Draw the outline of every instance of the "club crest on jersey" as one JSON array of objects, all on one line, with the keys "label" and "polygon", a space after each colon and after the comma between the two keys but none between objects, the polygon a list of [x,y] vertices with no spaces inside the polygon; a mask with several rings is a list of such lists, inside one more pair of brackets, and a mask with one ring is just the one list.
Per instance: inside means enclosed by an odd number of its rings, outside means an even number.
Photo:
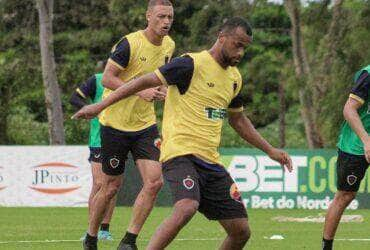
[{"label": "club crest on jersey", "polygon": [[119,159],[115,158],[111,158],[109,162],[111,167],[114,168],[116,168],[119,164],[120,160],[119,162]]},{"label": "club crest on jersey", "polygon": [[159,149],[160,149],[161,145],[161,140],[162,139],[158,138],[156,139],[155,139],[153,144],[155,144],[153,145]]},{"label": "club crest on jersey", "polygon": [[189,190],[193,188],[195,184],[193,178],[192,180],[190,176],[187,176],[187,178],[183,179],[183,184],[185,187],[185,188]]},{"label": "club crest on jersey", "polygon": [[241,194],[238,189],[235,183],[233,183],[230,188],[230,194],[231,198],[235,200],[236,201],[241,202]]},{"label": "club crest on jersey", "polygon": [[348,176],[347,177],[347,183],[350,185],[352,185],[356,183],[357,179],[358,178],[354,175],[350,175]]}]

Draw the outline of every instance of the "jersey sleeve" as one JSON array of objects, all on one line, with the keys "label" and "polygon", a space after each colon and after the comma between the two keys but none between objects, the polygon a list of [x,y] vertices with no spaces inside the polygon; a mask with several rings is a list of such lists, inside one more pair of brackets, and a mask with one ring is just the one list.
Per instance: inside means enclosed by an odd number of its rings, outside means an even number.
[{"label": "jersey sleeve", "polygon": [[228,112],[242,112],[243,110],[243,100],[241,95],[240,92],[239,92],[231,101],[228,107]]},{"label": "jersey sleeve", "polygon": [[82,84],[73,92],[71,97],[70,99],[70,103],[77,109],[79,109],[86,105],[87,105],[87,100],[85,100],[89,98],[92,99],[95,97],[96,91],[96,79],[95,75],[91,77],[86,81],[86,82]]},{"label": "jersey sleeve", "polygon": [[124,38],[116,44],[113,48],[111,52],[110,57],[108,61],[116,66],[121,69],[123,69],[127,67],[130,59],[130,46],[128,41],[127,38]]},{"label": "jersey sleeve", "polygon": [[90,99],[94,99],[95,98],[96,90],[96,78],[95,76],[96,75],[92,76],[84,83],[77,88],[76,91],[79,95],[85,99],[90,98]]},{"label": "jersey sleeve", "polygon": [[237,70],[236,69],[237,79],[233,84],[233,88],[235,92],[235,93],[234,97],[229,104],[228,108],[228,112],[242,112],[244,108],[243,107],[243,99],[241,93],[243,83],[242,77],[239,71]]},{"label": "jersey sleeve", "polygon": [[370,85],[370,76],[367,71],[363,71],[359,77],[355,84],[351,90],[350,94],[350,98],[352,98],[358,101],[362,104],[363,104],[368,97],[368,93]]},{"label": "jersey sleeve", "polygon": [[176,85],[180,93],[181,94],[185,94],[189,87],[193,76],[194,70],[194,63],[193,59],[189,56],[184,56],[175,58],[155,71],[155,73],[164,85]]}]

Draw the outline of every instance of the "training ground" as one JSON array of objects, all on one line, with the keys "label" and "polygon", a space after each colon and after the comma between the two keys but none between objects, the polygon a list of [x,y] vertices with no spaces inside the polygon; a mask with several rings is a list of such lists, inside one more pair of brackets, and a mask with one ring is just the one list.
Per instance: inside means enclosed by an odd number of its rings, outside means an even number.
[{"label": "training ground", "polygon": [[[4,250],[39,249],[37,250],[58,249],[63,250],[82,249],[80,239],[87,227],[87,208],[2,208],[0,210],[0,249]],[[303,222],[277,222],[272,220],[273,217],[280,216],[299,217],[316,216],[320,213],[325,214],[323,210],[273,210],[249,209],[248,211],[252,234],[251,238],[247,245],[246,249],[261,249],[265,250],[276,249],[320,249],[323,223]],[[221,227],[217,222],[209,221],[198,213],[192,220],[180,233],[175,240],[167,249],[191,250],[204,249],[217,249],[225,235]],[[365,220],[360,223],[342,223],[339,227],[333,249],[351,250],[370,249],[370,210],[346,211],[347,215],[351,214],[362,215]],[[120,239],[128,224],[132,208],[126,207],[117,207],[114,213],[111,225],[111,231],[114,237],[114,242],[99,242],[99,249],[116,249]],[[155,207],[143,229],[138,241],[138,249],[145,249],[149,239],[160,222],[171,212],[171,208]],[[271,235],[281,235],[285,239],[277,240],[270,240]]]}]

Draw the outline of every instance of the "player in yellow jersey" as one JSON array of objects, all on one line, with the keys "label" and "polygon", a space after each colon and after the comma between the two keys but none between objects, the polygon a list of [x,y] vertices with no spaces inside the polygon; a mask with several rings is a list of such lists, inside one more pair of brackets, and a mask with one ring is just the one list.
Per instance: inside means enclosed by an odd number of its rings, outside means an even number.
[{"label": "player in yellow jersey", "polygon": [[221,249],[242,249],[250,237],[250,229],[248,223],[246,210],[233,180],[220,162],[218,150],[220,139],[223,119],[227,117],[230,124],[243,139],[265,152],[274,160],[278,161],[290,171],[292,170],[292,161],[287,153],[270,145],[256,130],[249,119],[244,115],[240,91],[242,87],[242,81],[241,76],[236,66],[242,58],[245,49],[252,41],[252,31],[248,22],[241,18],[237,17],[230,19],[222,25],[217,41],[210,50],[197,53],[192,53],[175,59],[151,73],[132,81],[118,89],[99,104],[90,105],[81,109],[74,117],[91,118],[110,105],[143,89],[158,86],[163,84],[169,86],[166,99],[163,122],[161,154],[160,160],[163,164],[163,174],[171,189],[174,200],[174,208],[172,213],[159,227],[149,242],[148,249],[164,249],[176,236],[197,211],[202,212],[209,220],[218,220],[227,233],[226,238],[221,245]]},{"label": "player in yellow jersey", "polygon": [[[94,198],[88,231],[83,243],[84,249],[97,249],[97,237],[98,229],[110,201],[114,197],[121,185],[125,166],[125,161],[130,151],[143,180],[143,187],[137,198],[133,207],[133,214],[126,233],[120,243],[117,249],[137,249],[136,239],[155,202],[156,196],[163,184],[161,164],[159,162],[159,152],[160,138],[156,124],[156,118],[152,99],[164,100],[165,92],[155,88],[149,90],[145,90],[137,95],[132,96],[113,105],[106,109],[99,117],[101,128],[102,168],[104,173],[100,189]],[[105,88],[103,95],[103,100],[113,91],[131,80],[146,74],[165,64],[172,56],[175,46],[173,40],[168,36],[173,20],[173,8],[171,2],[167,0],[149,0],[146,16],[148,23],[146,29],[131,33],[123,37],[112,49],[110,57],[105,68],[102,81]]]}]

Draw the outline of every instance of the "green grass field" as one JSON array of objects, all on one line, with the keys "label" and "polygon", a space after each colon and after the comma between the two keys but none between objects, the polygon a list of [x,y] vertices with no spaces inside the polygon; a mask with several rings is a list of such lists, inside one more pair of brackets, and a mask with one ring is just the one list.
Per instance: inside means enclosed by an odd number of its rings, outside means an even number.
[{"label": "green grass field", "polygon": [[[81,244],[78,240],[87,228],[87,208],[0,208],[0,249],[61,249],[65,250],[74,249],[81,249]],[[249,214],[252,236],[247,245],[246,249],[321,249],[321,237],[322,223],[302,223],[294,222],[284,223],[272,221],[271,218],[277,216],[286,216],[303,217],[311,215],[317,215],[320,211],[294,210],[255,210],[249,209]],[[197,214],[193,219],[181,232],[168,249],[217,249],[225,234],[217,222],[211,222],[205,219],[201,214]],[[370,239],[370,210],[347,211],[346,214],[358,214],[364,216],[365,221],[361,223],[342,223],[337,234],[337,239]],[[115,242],[99,242],[99,249],[115,249],[128,223],[131,209],[126,207],[118,207],[115,211],[111,227]],[[151,235],[159,223],[171,212],[170,208],[155,207],[138,240],[139,249],[144,249]],[[370,240],[362,241],[336,240],[334,249],[370,249]],[[266,239],[275,234],[281,235],[286,239],[280,240],[274,240]],[[57,242],[46,242],[46,240],[61,240]]]}]

